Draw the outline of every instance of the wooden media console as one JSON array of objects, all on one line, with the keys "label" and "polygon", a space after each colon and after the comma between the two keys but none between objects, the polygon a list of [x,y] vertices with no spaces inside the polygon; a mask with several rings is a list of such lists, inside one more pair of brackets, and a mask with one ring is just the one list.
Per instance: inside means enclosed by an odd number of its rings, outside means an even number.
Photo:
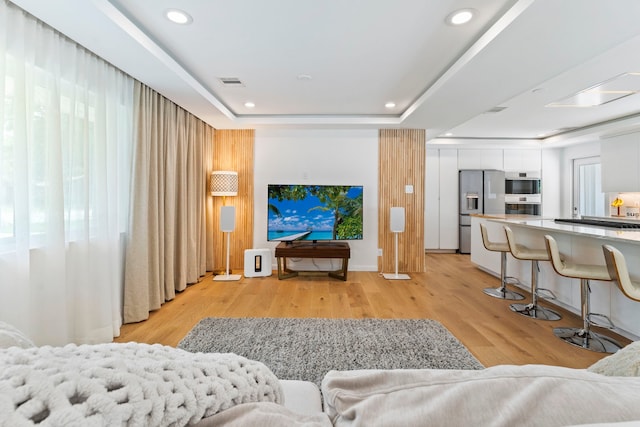
[{"label": "wooden media console", "polygon": [[287,268],[287,258],[333,258],[342,260],[342,266],[340,270],[326,272],[331,277],[346,281],[347,278],[348,261],[350,257],[350,248],[347,242],[323,242],[301,241],[296,241],[292,242],[283,242],[279,243],[275,250],[279,280],[298,276],[299,271],[291,270]]}]

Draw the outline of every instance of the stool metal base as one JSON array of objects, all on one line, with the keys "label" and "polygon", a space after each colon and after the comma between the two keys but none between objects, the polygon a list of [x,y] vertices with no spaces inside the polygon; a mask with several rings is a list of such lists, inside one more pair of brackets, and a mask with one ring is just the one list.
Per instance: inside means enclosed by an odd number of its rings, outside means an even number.
[{"label": "stool metal base", "polygon": [[591,331],[586,331],[580,328],[559,327],[561,328],[554,328],[554,335],[571,345],[583,348],[591,351],[603,353],[614,353],[622,347],[616,340],[601,334]]},{"label": "stool metal base", "polygon": [[516,284],[520,284],[520,282],[517,278],[510,276],[506,276],[502,282],[501,286],[496,288],[486,288],[482,291],[487,295],[496,298],[507,300],[523,300],[525,297],[521,294],[511,290],[507,289],[506,285],[508,284],[512,285]]},{"label": "stool metal base", "polygon": [[532,304],[521,304],[511,304],[510,307],[511,310],[521,315],[531,318],[542,320],[556,321],[561,319],[561,315],[553,310],[536,305]]},{"label": "stool metal base", "polygon": [[486,288],[482,291],[487,295],[496,298],[507,300],[522,300],[525,298],[523,295],[505,288],[500,287],[496,288]]}]

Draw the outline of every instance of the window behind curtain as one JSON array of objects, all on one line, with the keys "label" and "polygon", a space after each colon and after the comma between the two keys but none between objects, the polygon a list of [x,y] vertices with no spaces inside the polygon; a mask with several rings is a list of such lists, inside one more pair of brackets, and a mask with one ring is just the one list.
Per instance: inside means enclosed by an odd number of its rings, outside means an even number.
[{"label": "window behind curtain", "polygon": [[132,145],[133,79],[10,3],[0,1],[0,278],[0,292],[7,297],[0,299],[0,319],[15,324],[39,344],[55,344],[111,341],[121,325],[121,301],[123,250],[123,233],[127,230]]}]

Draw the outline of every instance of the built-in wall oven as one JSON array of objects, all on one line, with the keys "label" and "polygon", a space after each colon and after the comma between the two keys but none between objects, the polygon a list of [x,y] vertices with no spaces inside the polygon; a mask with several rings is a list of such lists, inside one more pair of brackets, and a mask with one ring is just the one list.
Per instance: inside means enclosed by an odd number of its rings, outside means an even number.
[{"label": "built-in wall oven", "polygon": [[536,215],[541,215],[541,176],[539,171],[531,171],[527,172],[505,172],[505,214]]},{"label": "built-in wall oven", "polygon": [[508,214],[535,215],[541,215],[541,194],[536,195],[505,195],[505,213]]}]

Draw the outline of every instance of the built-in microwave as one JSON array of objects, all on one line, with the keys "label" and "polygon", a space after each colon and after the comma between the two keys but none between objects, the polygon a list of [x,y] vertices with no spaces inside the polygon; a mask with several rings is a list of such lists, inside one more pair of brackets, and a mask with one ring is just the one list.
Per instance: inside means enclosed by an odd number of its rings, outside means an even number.
[{"label": "built-in microwave", "polygon": [[517,195],[540,194],[541,192],[541,181],[539,172],[505,172],[505,194]]}]

